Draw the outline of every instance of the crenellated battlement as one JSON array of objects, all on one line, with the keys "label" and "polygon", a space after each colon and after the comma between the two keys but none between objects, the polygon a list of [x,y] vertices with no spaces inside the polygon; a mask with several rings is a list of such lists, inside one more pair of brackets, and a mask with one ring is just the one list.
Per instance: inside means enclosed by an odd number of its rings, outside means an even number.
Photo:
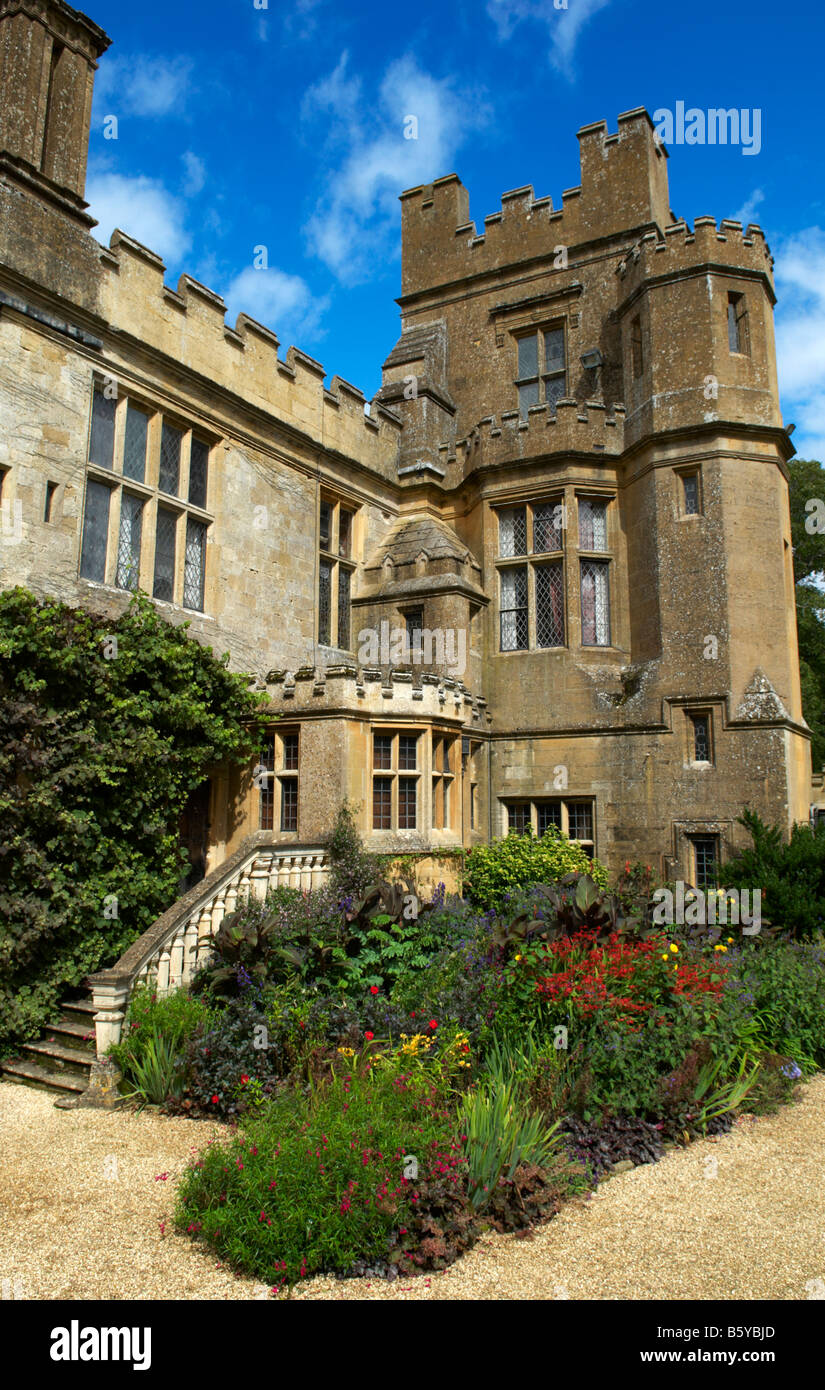
[{"label": "crenellated battlement", "polygon": [[271,711],[287,718],[291,709],[304,715],[308,713],[350,710],[356,717],[362,712],[414,719],[457,719],[464,725],[485,729],[489,720],[486,699],[471,693],[462,681],[432,674],[384,667],[359,667],[349,664],[320,667],[302,667],[295,671],[274,670],[267,673],[266,682]]},{"label": "crenellated battlement", "polygon": [[570,249],[611,235],[618,236],[656,224],[663,231],[673,220],[669,210],[666,168],[667,153],[654,138],[654,125],[648,113],[642,108],[619,115],[617,134],[608,134],[605,120],[584,127],[579,131],[581,184],[562,192],[562,208],[555,210],[549,196],[536,199],[531,185],[504,193],[500,210],[486,217],[482,234],[469,218],[469,196],[456,173],[402,193],[402,296],[411,296],[459,278],[494,272],[508,265],[535,259],[551,261],[558,246]]},{"label": "crenellated battlement", "polygon": [[646,279],[711,264],[766,277],[773,293],[773,259],[762,229],[757,224],[749,224],[746,230],[737,220],[725,219],[718,225],[712,216],[700,216],[695,219],[693,230],[683,218],[665,229],[663,238],[653,232],[647,233],[617,264],[616,273],[624,283],[623,292],[627,294]]},{"label": "crenellated battlement", "polygon": [[526,420],[521,418],[518,411],[503,412],[499,417],[491,416],[479,421],[467,437],[453,446],[445,444],[440,447],[440,458],[444,464],[458,461],[464,476],[481,467],[501,465],[522,459],[536,459],[552,455],[574,453],[616,457],[623,452],[625,407],[615,404],[610,413],[602,402],[589,401],[583,406],[572,400],[557,401],[555,413],[545,404],[530,407]]},{"label": "crenellated battlement", "polygon": [[365,394],[338,375],[325,387],[325,366],[292,345],[281,358],[278,335],[243,312],[238,314],[234,328],[227,322],[224,298],[184,273],[174,289],[164,282],[165,265],[161,257],[117,229],[100,253],[103,275],[101,310],[116,335],[132,336],[146,349],[156,351],[285,424],[306,434],[314,443],[349,456],[391,477],[395,475],[401,424],[397,415],[375,398],[367,414]]}]

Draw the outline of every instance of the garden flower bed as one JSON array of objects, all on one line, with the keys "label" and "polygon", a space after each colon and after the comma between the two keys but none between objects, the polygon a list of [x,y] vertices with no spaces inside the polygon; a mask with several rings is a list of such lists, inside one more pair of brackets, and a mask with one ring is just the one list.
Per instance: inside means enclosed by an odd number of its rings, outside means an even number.
[{"label": "garden flower bed", "polygon": [[[516,848],[504,842],[502,864],[516,863],[521,883],[495,872],[488,847],[471,899],[436,899],[410,915],[411,885],[369,885],[374,869],[343,820],[343,847],[329,891],[308,895],[282,890],[225,922],[217,939],[218,956],[185,996],[136,995],[117,1056],[135,1096],[179,1114],[229,1119],[234,1130],[196,1155],[178,1187],[176,1224],[221,1260],[278,1291],[318,1274],[357,1275],[368,1269],[392,1279],[447,1266],[486,1230],[523,1230],[545,1219],[614,1170],[658,1161],[666,1147],[725,1131],[743,1106],[758,1114],[791,1099],[798,1082],[825,1062],[825,954],[820,943],[773,933],[749,936],[726,929],[699,932],[652,924],[650,872],[630,865],[612,893],[590,873],[579,848],[551,835],[537,845],[532,882],[529,838]],[[483,877],[496,901],[488,907],[478,886]]]}]

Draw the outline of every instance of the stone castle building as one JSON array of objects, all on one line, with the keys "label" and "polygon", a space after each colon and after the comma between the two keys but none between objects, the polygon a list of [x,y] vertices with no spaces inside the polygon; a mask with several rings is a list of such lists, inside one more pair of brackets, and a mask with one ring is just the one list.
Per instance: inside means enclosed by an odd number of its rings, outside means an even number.
[{"label": "stone castle building", "polygon": [[454,173],[402,194],[401,331],[374,402],[294,346],[282,355],[276,333],[242,314],[229,326],[222,298],[187,275],[167,286],[162,259],[121,230],[100,246],[83,197],[94,71],[110,40],[95,23],[60,0],[0,0],[0,483],[0,581],[116,615],[140,586],[164,614],[256,678],[271,703],[273,731],[256,769],[217,770],[190,809],[189,838],[213,869],[259,826],[286,845],[320,844],[343,797],[354,803],[371,848],[438,851],[487,841],[513,828],[559,826],[616,869],[629,857],[696,882],[744,836],[736,821],[746,803],[783,828],[807,816],[810,782],[809,735],[801,713],[786,464],[793,450],[780,416],[774,350],[772,261],[760,228],[698,216],[691,227],[669,211],[666,152],[642,108],[580,130],[581,185],[564,192],[560,209],[520,187],[479,228],[469,220],[467,191]]}]

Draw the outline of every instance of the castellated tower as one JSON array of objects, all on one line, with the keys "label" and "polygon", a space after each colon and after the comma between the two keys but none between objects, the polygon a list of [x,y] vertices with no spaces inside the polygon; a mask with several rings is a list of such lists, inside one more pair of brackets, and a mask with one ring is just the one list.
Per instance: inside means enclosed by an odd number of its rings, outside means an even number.
[{"label": "castellated tower", "polygon": [[405,488],[439,506],[482,563],[484,688],[492,712],[490,832],[555,823],[594,841],[613,865],[639,856],[694,882],[743,838],[737,819],[746,803],[785,827],[808,814],[809,746],[800,704],[786,463],[793,452],[779,412],[772,321],[772,262],[760,229],[699,216],[692,229],[669,211],[666,150],[644,109],[621,114],[616,135],[602,121],[580,130],[581,185],[564,193],[560,210],[527,187],[512,191],[479,230],[469,219],[468,194],[455,174],[403,194],[402,335],[385,366],[384,398],[403,415],[402,478]]},{"label": "castellated tower", "polygon": [[700,883],[744,836],[736,820],[746,804],[785,828],[808,813],[809,739],[800,709],[786,468],[792,449],[779,414],[773,344],[771,259],[759,229],[700,217],[689,226],[669,212],[666,153],[643,109],[580,130],[581,185],[563,192],[560,208],[520,187],[477,229],[455,173],[402,194],[401,331],[374,402],[294,345],[282,351],[276,331],[242,313],[230,325],[221,296],[186,274],[167,285],[163,260],[122,228],[101,246],[83,196],[93,81],[108,36],[63,0],[0,0],[0,503],[0,579],[116,618],[136,589],[266,690],[272,719],[260,783],[249,769],[217,768],[190,820],[206,838],[192,850],[212,871],[256,834],[314,856],[346,796],[372,849],[437,855],[531,826],[539,834],[554,824],[617,869],[628,857]]}]

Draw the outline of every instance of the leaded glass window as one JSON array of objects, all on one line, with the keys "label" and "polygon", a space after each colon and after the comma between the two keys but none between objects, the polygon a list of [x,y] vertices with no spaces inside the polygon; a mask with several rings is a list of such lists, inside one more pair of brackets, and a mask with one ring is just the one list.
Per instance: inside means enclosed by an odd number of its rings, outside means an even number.
[{"label": "leaded glass window", "polygon": [[153,596],[161,601],[174,602],[176,539],[177,514],[164,507],[158,507],[156,530]]},{"label": "leaded glass window", "polygon": [[710,719],[708,715],[691,715],[693,731],[693,757],[695,762],[710,762],[711,758],[710,727]]},{"label": "leaded glass window", "polygon": [[600,646],[610,646],[610,625],[608,579],[608,563],[593,561],[581,561],[581,599],[582,641],[583,645]]},{"label": "leaded glass window", "polygon": [[684,503],[684,514],[689,515],[695,515],[699,513],[699,482],[697,474],[689,474],[682,477]]},{"label": "leaded glass window", "polygon": [[418,739],[416,735],[399,735],[399,769],[406,770],[415,770],[417,766],[417,751]]},{"label": "leaded glass window", "polygon": [[580,498],[578,503],[579,511],[579,541],[581,550],[602,551],[607,550],[607,504],[604,500]]},{"label": "leaded glass window", "polygon": [[123,472],[125,477],[141,483],[145,480],[146,457],[148,430],[148,415],[128,401],[126,415],[124,441]]},{"label": "leaded glass window", "polygon": [[89,450],[89,461],[100,467],[111,469],[113,465],[116,400],[106,396],[102,388],[95,388],[93,395],[91,428]]},{"label": "leaded glass window", "polygon": [[562,562],[552,563],[535,567],[536,641],[537,647],[555,647],[564,645],[564,579]]},{"label": "leaded glass window", "polygon": [[111,489],[105,485],[89,479],[86,488],[80,572],[82,577],[99,582],[105,582]]},{"label": "leaded glass window", "polygon": [[562,537],[564,506],[562,502],[540,502],[533,507],[533,552],[540,553],[562,550]]},{"label": "leaded glass window", "polygon": [[209,447],[204,441],[193,437],[191,443],[188,499],[191,504],[200,508],[206,508]]},{"label": "leaded glass window", "polygon": [[515,507],[500,510],[498,514],[499,530],[499,553],[501,557],[508,557],[526,554],[527,544],[526,507]]},{"label": "leaded glass window", "polygon": [[203,611],[206,534],[206,525],[190,517],[187,519],[184,569],[183,606],[198,611]]},{"label": "leaded glass window", "polygon": [[124,491],[121,498],[121,508],[116,571],[116,586],[122,589],[136,591],[139,584],[143,505],[143,500]]},{"label": "leaded glass window", "polygon": [[339,565],[338,570],[338,623],[337,644],[339,648],[348,649],[350,642],[351,583],[351,571]]},{"label": "leaded glass window", "polygon": [[329,562],[322,559],[319,563],[319,622],[318,639],[320,644],[329,646],[331,638],[331,582],[332,568]]},{"label": "leaded glass window", "polygon": [[509,651],[526,649],[528,644],[527,579],[527,567],[514,567],[502,570],[500,576],[501,593],[500,614],[500,645],[502,651]]},{"label": "leaded glass window", "polygon": [[566,362],[564,329],[560,327],[522,337],[517,340],[518,363],[517,368],[517,381],[520,415],[525,418],[530,407],[539,404],[542,399],[554,408],[558,400],[564,397],[566,388]]},{"label": "leaded glass window", "polygon": [[178,494],[179,487],[182,432],[177,428],[164,420],[162,428],[159,476],[159,487],[161,491],[174,496]]}]

